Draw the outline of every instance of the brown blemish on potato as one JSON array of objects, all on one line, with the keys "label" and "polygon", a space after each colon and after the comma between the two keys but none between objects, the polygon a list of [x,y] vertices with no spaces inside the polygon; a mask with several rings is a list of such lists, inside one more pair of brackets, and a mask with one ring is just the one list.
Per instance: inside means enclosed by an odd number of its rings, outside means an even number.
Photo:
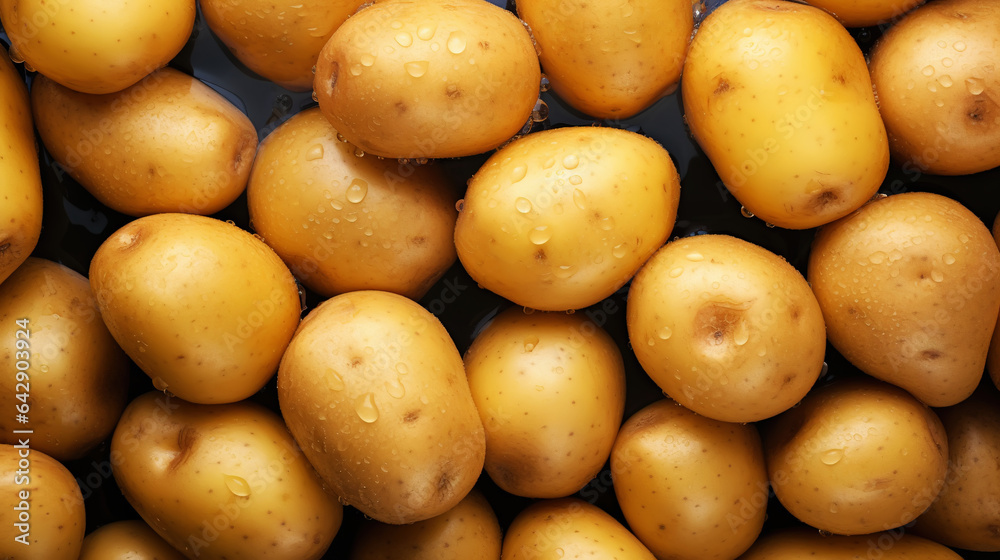
[{"label": "brown blemish on potato", "polygon": [[706,346],[713,347],[722,345],[727,339],[731,339],[734,332],[743,319],[744,312],[749,308],[749,303],[740,304],[716,302],[712,302],[703,306],[695,316],[695,340],[701,340]]},{"label": "brown blemish on potato", "polygon": [[448,98],[452,99],[456,99],[462,97],[462,92],[456,84],[450,84],[446,86],[445,93]]},{"label": "brown blemish on potato", "polygon": [[842,74],[837,74],[833,76],[833,81],[839,84],[844,85],[847,83],[845,76]]},{"label": "brown blemish on potato", "polygon": [[818,193],[811,198],[808,204],[812,211],[816,213],[819,213],[829,206],[837,204],[841,198],[835,189],[827,189]]},{"label": "brown blemish on potato", "polygon": [[481,50],[486,51],[490,49],[490,43],[487,41],[481,41],[477,44]]},{"label": "brown blemish on potato", "polygon": [[0,256],[4,255],[10,248],[12,244],[8,241],[4,241],[3,243],[0,243]]},{"label": "brown blemish on potato", "polygon": [[936,350],[923,350],[920,355],[922,359],[927,360],[935,360],[941,357],[942,353]]},{"label": "brown blemish on potato", "polygon": [[728,81],[724,78],[719,81],[717,86],[713,92],[713,95],[720,95],[729,91],[733,88]]},{"label": "brown blemish on potato", "polygon": [[329,91],[331,94],[337,83],[339,71],[339,63],[334,60],[331,64],[330,77],[328,83]]},{"label": "brown blemish on potato", "polygon": [[124,251],[133,250],[136,246],[140,244],[143,238],[141,227],[132,227],[125,231],[119,232],[116,238],[118,245],[118,249]]},{"label": "brown blemish on potato", "polygon": [[865,488],[866,491],[882,490],[890,486],[892,479],[885,477],[881,477],[873,479],[867,482]]},{"label": "brown blemish on potato", "polygon": [[178,432],[177,439],[177,454],[168,466],[168,471],[174,471],[187,460],[190,456],[195,443],[198,439],[198,435],[195,429],[189,426],[186,426]]},{"label": "brown blemish on potato", "polygon": [[452,494],[453,490],[454,478],[449,470],[443,470],[438,478],[437,482],[436,493],[440,496],[448,496]]},{"label": "brown blemish on potato", "polygon": [[406,413],[403,417],[403,421],[406,423],[411,423],[415,421],[420,417],[421,413],[420,409],[415,409]]},{"label": "brown blemish on potato", "polygon": [[395,103],[395,107],[398,113],[403,114],[401,113],[405,113],[408,111],[408,107],[403,101],[399,101]]},{"label": "brown blemish on potato", "polygon": [[535,260],[541,262],[545,261],[547,258],[547,256],[544,250],[540,248],[535,251],[534,256]]}]

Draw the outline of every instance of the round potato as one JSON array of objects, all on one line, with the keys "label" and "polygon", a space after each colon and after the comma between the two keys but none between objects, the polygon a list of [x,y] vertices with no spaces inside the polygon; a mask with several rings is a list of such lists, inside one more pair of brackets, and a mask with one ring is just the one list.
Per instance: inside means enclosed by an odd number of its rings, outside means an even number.
[{"label": "round potato", "polygon": [[1000,76],[995,69],[996,38],[1000,33],[1000,4],[975,0],[938,0],[916,9],[887,31],[870,53],[870,70],[893,156],[906,170],[945,175],[963,175],[987,170],[1000,165],[1000,110],[995,99],[1000,90]]},{"label": "round potato", "polygon": [[62,0],[55,2],[43,0],[0,0],[0,18],[12,44],[13,57],[68,88],[87,93],[99,94],[116,92],[134,84],[151,72],[166,65],[185,45],[192,31],[196,13],[195,0],[176,0],[124,1],[116,3],[112,9],[102,0]]},{"label": "round potato", "polygon": [[819,230],[809,257],[808,278],[822,308],[830,342],[849,360],[867,374],[900,386],[930,406],[949,406],[960,402],[973,393],[982,376],[991,335],[1000,309],[1000,252],[986,227],[977,216],[954,200],[930,193],[904,193],[874,201],[849,216]]},{"label": "round potato", "polygon": [[250,216],[254,228],[290,267],[295,276],[311,289],[327,297],[354,290],[369,289],[389,291],[419,300],[456,260],[453,236],[457,213],[455,206],[456,198],[445,176],[436,166],[415,166],[370,157],[356,158],[353,147],[337,140],[337,133],[318,109],[310,108],[294,116],[271,133],[260,146],[247,190]]},{"label": "round potato", "polygon": [[829,12],[843,24],[847,27],[864,27],[887,23],[900,17],[908,11],[920,5],[925,0],[807,0],[808,4],[821,8]]},{"label": "round potato", "polygon": [[111,434],[126,403],[128,382],[128,359],[109,332],[102,319],[87,279],[66,267],[51,261],[30,258],[0,286],[0,339],[12,341],[0,351],[0,370],[11,373],[0,378],[0,409],[13,411],[24,404],[30,410],[28,423],[16,424],[14,414],[0,415],[0,443],[17,444],[19,437],[13,430],[28,429],[33,430],[32,447],[62,461],[78,459]]},{"label": "round potato", "polygon": [[519,132],[530,117],[539,95],[540,68],[530,35],[513,14],[484,0],[454,0],[447,3],[388,0],[371,4],[341,24],[320,53],[314,81],[315,95],[325,116],[346,139],[365,152],[390,158],[438,158],[466,156],[492,150]]},{"label": "round potato", "polygon": [[129,520],[114,522],[103,526],[87,535],[83,542],[79,560],[185,560],[185,556],[172,547],[149,527],[143,520]]},{"label": "round potato", "polygon": [[223,405],[196,405],[151,391],[133,400],[126,409],[111,441],[111,456],[115,480],[130,504],[162,538],[189,557],[210,560],[260,557],[263,550],[269,559],[314,560],[321,558],[334,539],[342,521],[343,509],[334,496],[327,493],[319,477],[302,454],[278,415],[249,401]]},{"label": "round potato", "polygon": [[819,304],[802,275],[782,258],[749,242],[723,235],[703,235],[675,240],[661,248],[635,277],[630,289],[626,316],[631,345],[642,367],[668,396],[701,415],[729,422],[749,422],[771,417],[793,406],[805,396],[822,371],[826,343],[825,328]]},{"label": "round potato", "polygon": [[923,538],[909,534],[902,530],[888,531],[860,536],[824,535],[814,530],[796,528],[782,530],[762,536],[739,560],[799,560],[803,558],[814,560],[874,559],[885,560],[962,560],[961,556],[944,546]]},{"label": "round potato", "polygon": [[837,20],[817,7],[780,0],[730,0],[711,13],[702,23],[693,40],[683,70],[682,93],[686,122],[727,188],[745,208],[768,223],[785,228],[806,229],[828,223],[853,211],[874,195],[888,172],[889,154],[886,133],[875,102],[865,58],[854,39]]},{"label": "round potato", "polygon": [[247,232],[225,222],[206,217],[183,214],[158,214],[134,220],[111,235],[99,248],[90,264],[90,281],[102,315],[112,335],[137,365],[151,378],[157,389],[166,390],[188,401],[203,403],[237,402],[255,393],[274,375],[283,352],[298,325],[301,307],[297,286],[291,273],[270,248]]},{"label": "round potato", "polygon": [[870,378],[848,379],[813,391],[798,406],[784,413],[767,425],[763,433],[767,468],[772,487],[781,504],[798,519],[816,528],[837,534],[858,535],[900,527],[911,522],[926,509],[940,492],[947,470],[948,444],[944,428],[935,413],[903,390]]},{"label": "round potato", "polygon": [[669,400],[660,400],[642,409],[625,422],[615,442],[611,457],[611,469],[616,496],[631,530],[658,558],[712,560],[731,560],[746,550],[756,539],[763,525],[769,491],[760,438],[755,427],[705,418]]},{"label": "round potato", "polygon": [[281,411],[292,433],[325,482],[345,501],[373,519],[390,524],[407,524],[437,516],[457,505],[469,493],[482,471],[485,452],[485,433],[470,392],[460,354],[446,329],[430,312],[405,297],[386,292],[356,291],[331,298],[312,311],[302,322],[281,361],[278,377],[278,393]]},{"label": "round potato", "polygon": [[155,71],[138,83],[118,93],[103,95],[79,93],[43,76],[36,76],[31,91],[32,109],[40,135],[46,147],[60,166],[101,202],[114,210],[133,216],[170,212],[182,212],[206,215],[218,212],[234,201],[244,190],[257,146],[257,133],[248,117],[223,97],[197,79],[170,68]]},{"label": "round potato", "polygon": [[678,174],[668,153],[656,141],[619,128],[567,127],[530,134],[507,145],[490,157],[471,179],[454,235],[460,261],[475,281],[486,288],[518,304],[541,310],[557,311],[583,308],[598,302],[620,289],[666,240],[675,222],[680,190]]},{"label": "round potato", "polygon": [[631,117],[649,106],[677,86],[693,27],[693,12],[690,0],[638,0],[622,4],[589,2],[585,0],[520,0],[516,5],[518,15],[529,25],[540,48],[539,58],[554,91],[571,106],[591,116],[607,119]]},{"label": "round potato", "polygon": [[478,335],[465,355],[466,370],[473,397],[486,430],[486,471],[499,487],[515,495],[536,498],[564,497],[577,492],[596,476],[607,460],[622,420],[625,402],[625,372],[621,354],[612,338],[583,314],[541,313],[526,314],[521,307],[513,307],[500,314]]}]

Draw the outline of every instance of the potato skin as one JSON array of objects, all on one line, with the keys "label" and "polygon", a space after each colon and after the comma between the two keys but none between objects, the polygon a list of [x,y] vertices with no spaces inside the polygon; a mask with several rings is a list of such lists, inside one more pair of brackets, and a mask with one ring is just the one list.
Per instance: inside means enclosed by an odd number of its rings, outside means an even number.
[{"label": "potato skin", "polygon": [[[69,268],[48,260],[29,258],[0,287],[0,339],[14,341],[21,327],[14,321],[28,319],[29,344],[25,354],[21,354],[12,343],[0,350],[0,370],[12,373],[0,379],[0,408],[13,411],[20,402],[16,395],[29,393],[30,423],[23,425],[15,423],[14,415],[0,415],[0,442],[16,445],[19,437],[13,430],[33,429],[32,447],[62,461],[78,459],[111,434],[126,403],[128,382],[128,359],[105,326],[87,279]],[[16,362],[24,358],[30,364],[24,384],[14,373]]]},{"label": "potato skin", "polygon": [[669,154],[655,140],[621,129],[589,127],[568,127],[533,133],[512,142],[491,156],[472,178],[456,225],[455,238],[459,259],[471,276],[482,286],[522,306],[551,311],[585,308],[606,298],[619,289],[666,240],[674,225],[680,193],[680,181]]},{"label": "potato skin", "polygon": [[41,137],[48,150],[64,169],[102,203],[113,209],[132,216],[143,216],[156,213],[181,212],[206,215],[218,212],[234,201],[244,190],[257,146],[257,133],[248,117],[219,94],[197,79],[169,67],[154,72],[136,84],[120,92],[104,95],[95,95],[75,92],[42,75],[36,76],[31,93],[33,114]]},{"label": "potato skin", "polygon": [[804,528],[782,529],[762,536],[739,560],[799,560],[807,557],[813,560],[834,560],[878,558],[884,560],[962,560],[960,556],[946,547],[929,540],[898,530],[859,536],[823,535],[816,531]]},{"label": "potato skin", "polygon": [[442,514],[459,503],[474,486],[482,470],[485,452],[485,433],[468,386],[462,360],[448,332],[434,316],[411,300],[389,292],[357,291],[330,298],[312,311],[302,322],[283,357],[278,374],[278,395],[282,413],[290,430],[326,483],[347,503],[382,523],[401,524],[416,522]]},{"label": "potato skin", "polygon": [[659,400],[640,410],[625,422],[615,442],[610,458],[615,494],[632,531],[658,558],[731,560],[747,549],[758,536],[764,522],[769,489],[760,437],[755,426],[716,421],[699,415],[670,400]]},{"label": "potato skin", "polygon": [[185,560],[185,556],[171,546],[157,534],[143,520],[128,520],[114,522],[103,526],[88,534],[84,540],[79,560]]},{"label": "potato skin", "polygon": [[825,10],[829,12],[846,27],[864,27],[887,23],[902,16],[908,11],[922,4],[925,0],[808,0],[807,3]]},{"label": "potato skin", "polygon": [[253,227],[309,288],[327,297],[354,290],[371,289],[395,292],[418,301],[456,260],[453,235],[457,212],[455,205],[457,198],[446,177],[437,166],[416,166],[370,157],[356,158],[353,147],[337,139],[337,132],[316,107],[297,114],[277,128],[261,143],[247,189],[250,215]]},{"label": "potato skin", "polygon": [[854,39],[832,16],[815,7],[781,0],[731,0],[714,11],[703,21],[692,42],[683,71],[682,94],[687,124],[731,193],[754,215],[774,225],[791,229],[809,229],[845,216],[872,197],[885,177],[890,159],[885,129],[877,109],[864,56]]},{"label": "potato skin", "polygon": [[[994,328],[987,356],[986,368],[995,386],[1000,389],[1000,328]],[[994,221],[991,231],[994,240],[1000,248],[1000,212]],[[997,326],[1000,326],[1000,314],[998,318]]]},{"label": "potato skin", "polygon": [[782,258],[754,244],[726,235],[702,235],[672,241],[660,249],[637,274],[630,288],[627,310],[627,321],[631,345],[645,372],[673,399],[704,416],[729,422],[753,422],[784,412],[804,397],[821,373],[826,346],[825,326],[819,304],[803,276]]},{"label": "potato skin", "polygon": [[4,125],[0,130],[0,146],[3,150],[4,157],[0,159],[0,284],[25,261],[34,249],[40,235],[42,219],[42,188],[28,94],[24,81],[11,62],[5,50],[0,45],[0,120]]},{"label": "potato skin", "polygon": [[900,386],[930,406],[949,406],[964,400],[973,392],[981,379],[992,332],[1000,309],[1000,251],[981,220],[958,202],[935,194],[914,192],[895,195],[870,203],[849,216],[819,230],[812,245],[807,276],[823,310],[830,342],[849,360],[867,374]]},{"label": "potato skin", "polygon": [[112,335],[137,365],[153,380],[155,386],[192,402],[207,403],[237,402],[255,393],[274,375],[283,352],[296,329],[301,311],[298,289],[290,272],[270,248],[247,232],[225,222],[206,217],[183,214],[158,214],[137,219],[112,234],[99,248],[90,264],[90,281],[102,315]]},{"label": "potato skin", "polygon": [[925,5],[913,11],[884,34],[870,53],[870,70],[893,156],[897,161],[926,173],[945,175],[964,175],[987,170],[1000,165],[1000,108],[995,100],[1000,88],[1000,76],[995,69],[995,53],[1000,44],[1000,7],[996,3],[973,0],[939,0]]},{"label": "potato skin", "polygon": [[365,152],[391,158],[446,158],[478,154],[497,147],[520,131],[529,118],[539,94],[540,70],[530,35],[513,14],[484,0],[452,0],[446,3],[387,0],[374,3],[349,18],[326,43],[318,58],[314,87],[321,111],[345,138]]},{"label": "potato skin", "polygon": [[525,314],[522,308],[514,307],[502,312],[478,335],[465,355],[466,369],[472,394],[486,430],[486,471],[498,486],[515,495],[536,498],[557,498],[576,493],[597,475],[607,460],[622,420],[625,403],[625,371],[620,351],[611,337],[582,314],[542,313]]},{"label": "potato skin", "polygon": [[529,25],[541,51],[539,58],[554,91],[571,106],[591,116],[607,119],[631,117],[648,107],[677,85],[693,28],[693,9],[688,0],[637,0],[624,6],[578,0],[522,0],[516,4],[518,16]]},{"label": "potato skin", "polygon": [[122,0],[109,10],[105,2],[94,0],[73,0],[71,9],[68,2],[52,2],[44,0],[0,0],[0,16],[18,57],[38,71],[65,86],[80,92],[99,94],[119,91],[137,82],[151,72],[166,65],[184,46],[192,32],[196,11],[195,0],[152,0],[146,1]]},{"label": "potato skin", "polygon": [[111,455],[114,477],[126,498],[153,530],[188,557],[210,560],[259,557],[264,550],[269,559],[318,560],[331,544],[342,522],[343,508],[327,490],[293,440],[278,415],[249,401],[222,405],[197,405],[152,391],[134,399],[125,410],[111,442]]}]

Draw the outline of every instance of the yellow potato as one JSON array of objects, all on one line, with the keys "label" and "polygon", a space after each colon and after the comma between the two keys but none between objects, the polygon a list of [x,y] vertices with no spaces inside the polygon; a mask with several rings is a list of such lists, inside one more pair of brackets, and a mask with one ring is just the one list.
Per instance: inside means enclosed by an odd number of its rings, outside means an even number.
[{"label": "yellow potato", "polygon": [[16,424],[14,414],[0,414],[0,443],[17,444],[18,436],[12,430],[33,429],[32,447],[59,460],[78,459],[111,434],[126,403],[128,380],[128,360],[105,326],[86,278],[66,267],[51,261],[29,258],[0,288],[0,339],[11,341],[9,345],[0,346],[0,370],[11,373],[0,378],[0,409],[12,411],[23,406],[28,411],[29,423]]},{"label": "yellow potato", "polygon": [[[994,328],[987,357],[986,367],[995,386],[1000,388],[1000,328]],[[1000,246],[1000,213],[998,213],[997,218],[995,218],[991,232],[995,242]],[[997,326],[1000,326],[1000,315],[998,315],[998,321]]]},{"label": "yellow potato", "polygon": [[867,377],[844,380],[812,391],[799,406],[784,413],[766,426],[763,436],[768,473],[772,488],[782,505],[798,519],[816,528],[837,534],[856,535],[891,529],[910,523],[927,508],[939,493],[947,471],[948,445],[944,428],[935,413],[903,390]]},{"label": "yellow potato", "polygon": [[781,257],[746,241],[723,235],[703,235],[675,240],[661,248],[635,277],[629,291],[627,318],[630,343],[642,367],[671,398],[704,416],[730,422],[752,422],[773,416],[795,405],[810,390],[822,370],[826,343],[825,328],[819,304],[802,275]]},{"label": "yellow potato", "polygon": [[930,193],[904,193],[872,202],[851,215],[818,231],[809,258],[808,277],[825,316],[829,340],[847,359],[867,374],[902,387],[930,406],[951,406],[971,395],[982,377],[991,334],[1000,311],[1000,253],[988,230],[977,216],[954,200]]},{"label": "yellow potato", "polygon": [[282,360],[278,375],[278,394],[282,413],[292,433],[325,482],[345,501],[373,519],[390,524],[412,523],[440,515],[458,504],[474,486],[483,468],[486,436],[471,395],[460,355],[448,332],[433,315],[413,301],[389,292],[357,291],[337,296],[316,307],[301,323]]},{"label": "yellow potato", "polygon": [[333,2],[317,0],[295,0],[278,3],[264,0],[202,0],[200,4],[203,17],[211,30],[244,65],[261,76],[293,91],[310,91],[313,83],[313,67],[323,46],[336,29],[363,4],[365,0],[337,0]]},{"label": "yellow potato", "polygon": [[771,224],[790,229],[807,229],[827,223],[852,212],[875,194],[888,170],[889,154],[885,129],[877,109],[864,56],[854,39],[832,16],[815,7],[781,0],[729,0],[705,18],[694,38],[683,69],[682,93],[686,120],[695,139],[704,150],[729,191],[753,214]]},{"label": "yellow potato", "polygon": [[244,190],[257,146],[257,133],[248,117],[223,97],[197,79],[170,68],[155,71],[138,83],[118,93],[97,95],[76,92],[42,76],[35,77],[31,93],[33,113],[42,140],[54,159],[75,179],[106,206],[126,214],[138,216],[167,212],[184,212],[206,215],[218,212],[234,201]]},{"label": "yellow potato", "polygon": [[184,560],[185,556],[172,547],[158,535],[142,520],[115,521],[103,526],[87,535],[83,542],[79,560]]},{"label": "yellow potato", "polygon": [[0,148],[4,156],[0,159],[0,282],[4,281],[33,251],[40,235],[42,218],[42,188],[27,90],[21,77],[10,61],[4,49],[0,46],[0,120],[4,125],[0,130]]},{"label": "yellow potato", "polygon": [[353,147],[337,140],[337,132],[317,108],[309,109],[297,114],[277,128],[261,143],[247,189],[250,217],[255,229],[309,288],[327,297],[354,290],[373,289],[395,292],[417,300],[446,272],[456,259],[453,236],[457,212],[454,205],[457,198],[439,167],[403,165],[391,160],[355,156]]},{"label": "yellow potato", "polygon": [[266,557],[273,559],[306,560],[321,558],[332,542],[341,524],[344,510],[335,497],[328,493],[277,414],[247,401],[222,405],[196,405],[151,391],[133,400],[122,416],[111,443],[111,458],[115,480],[130,503],[158,535],[190,558],[217,560]]},{"label": "yellow potato", "polygon": [[808,4],[821,8],[829,12],[847,27],[865,27],[890,22],[900,17],[908,11],[920,5],[924,0],[807,0]]},{"label": "yellow potato", "polygon": [[598,302],[620,289],[666,240],[675,223],[680,187],[678,175],[668,153],[657,142],[635,133],[613,128],[567,127],[529,134],[497,151],[472,177],[454,233],[459,259],[475,281],[486,288],[518,304],[536,309],[556,311],[583,308]]},{"label": "yellow potato", "polygon": [[976,0],[938,0],[916,9],[885,33],[870,53],[870,70],[893,156],[907,171],[947,175],[963,175],[987,170],[1000,165],[1000,113],[995,98],[1000,89],[1000,78],[995,69],[996,38],[1000,32],[1000,7],[995,3]]},{"label": "yellow potato", "polygon": [[530,35],[513,14],[484,0],[452,0],[446,3],[387,0],[372,4],[348,19],[333,35],[320,53],[313,87],[323,113],[345,138],[365,152],[390,158],[440,158],[466,156],[492,150],[519,132],[528,120],[539,95],[540,69]]},{"label": "yellow potato", "polygon": [[502,560],[552,560],[586,558],[604,558],[618,560],[655,560],[653,554],[631,533],[611,516],[596,506],[575,498],[538,501],[519,513],[507,530],[503,544]]},{"label": "yellow potato", "polygon": [[66,87],[82,92],[95,94],[117,92],[135,83],[151,72],[166,65],[185,45],[192,31],[196,13],[195,0],[177,0],[121,1],[110,7],[101,0],[0,0],[0,18],[11,41],[15,58]]},{"label": "yellow potato", "polygon": [[407,525],[389,525],[373,521],[365,521],[358,531],[349,560],[499,560],[501,552],[501,530],[496,516],[488,501],[479,491],[474,489],[457,505],[439,516]]},{"label": "yellow potato", "polygon": [[755,427],[705,418],[669,400],[660,400],[640,410],[624,424],[615,442],[611,457],[611,469],[616,496],[631,530],[658,558],[710,560],[731,560],[747,549],[758,536],[764,521],[769,490],[760,438]]},{"label": "yellow potato", "polygon": [[22,439],[15,445],[0,444],[0,505],[4,522],[0,524],[0,557],[21,560],[77,560],[85,534],[85,509],[80,487],[70,471],[56,460],[32,448],[31,435],[22,435]]},{"label": "yellow potato", "polygon": [[625,372],[621,354],[612,338],[583,314],[541,313],[525,314],[521,307],[513,307],[497,316],[475,339],[465,356],[466,369],[472,394],[486,430],[486,471],[499,487],[514,495],[538,498],[553,498],[567,496],[578,491],[597,475],[607,460],[622,420],[625,402]]},{"label": "yellow potato", "polygon": [[963,560],[960,556],[946,547],[926,539],[906,533],[903,529],[859,536],[823,535],[817,531],[801,528],[779,530],[761,537],[747,553],[739,557],[739,560],[800,560],[804,558],[815,560],[875,559],[884,560]]},{"label": "yellow potato", "polygon": [[111,235],[98,250],[90,264],[90,282],[107,327],[124,350],[151,379],[158,390],[166,390],[188,401],[203,403],[235,402],[253,395],[274,375],[282,354],[296,329],[301,311],[298,291],[293,276],[269,247],[242,229],[212,218],[182,214],[158,214],[134,220]]},{"label": "yellow potato", "polygon": [[520,0],[516,5],[518,15],[529,25],[540,48],[539,58],[554,91],[571,106],[591,116],[609,119],[631,117],[649,106],[677,86],[693,27],[693,12],[690,0],[638,0],[625,3],[595,3],[584,0]]}]

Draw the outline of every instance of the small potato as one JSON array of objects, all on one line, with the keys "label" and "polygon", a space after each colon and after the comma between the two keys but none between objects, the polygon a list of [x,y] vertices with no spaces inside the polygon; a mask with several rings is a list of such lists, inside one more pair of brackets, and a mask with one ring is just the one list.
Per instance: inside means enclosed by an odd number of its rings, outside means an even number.
[{"label": "small potato", "polygon": [[0,558],[21,560],[77,560],[85,534],[85,509],[81,490],[72,473],[56,460],[41,452],[31,448],[31,435],[26,435],[15,445],[0,444],[0,509],[3,521],[0,525]]},{"label": "small potato", "polygon": [[655,560],[653,554],[631,533],[611,516],[596,506],[575,498],[538,501],[519,513],[508,529],[503,543],[502,560],[554,560],[584,558],[595,558],[621,560]]},{"label": "small potato", "polygon": [[501,530],[496,516],[489,503],[479,491],[474,489],[455,507],[438,516],[408,525],[389,525],[373,521],[367,521],[363,523],[354,541],[350,560],[499,560],[501,553]]},{"label": "small potato", "polygon": [[486,430],[486,471],[499,487],[515,495],[536,498],[553,498],[567,496],[578,491],[597,475],[607,460],[622,420],[625,403],[625,371],[620,351],[611,337],[582,314],[536,313],[527,314],[518,306],[499,314],[477,337],[464,357],[472,394]]},{"label": "small potato", "polygon": [[485,454],[485,434],[466,379],[462,360],[448,332],[433,314],[411,300],[389,292],[357,291],[330,298],[311,312],[302,322],[281,361],[278,377],[278,395],[282,413],[290,430],[325,482],[345,501],[376,521],[393,524],[412,523],[440,515],[458,504],[474,486],[481,473]]},{"label": "small potato", "polygon": [[283,352],[298,325],[301,307],[297,286],[290,272],[270,248],[247,232],[225,222],[206,217],[183,214],[158,214],[134,220],[111,235],[99,248],[90,264],[90,281],[102,315],[111,333],[132,360],[150,377],[158,390],[166,390],[188,401],[203,403],[237,402],[255,393],[274,375]]},{"label": "small potato", "polygon": [[908,11],[920,5],[925,0],[807,0],[808,4],[821,8],[829,12],[846,27],[864,27],[884,24],[900,17]]},{"label": "small potato", "polygon": [[659,250],[635,277],[630,289],[626,315],[631,345],[643,369],[672,398],[701,415],[729,422],[751,422],[774,416],[799,402],[814,384],[822,370],[826,345],[825,327],[819,304],[802,275],[781,257],[749,242],[723,235],[702,235],[672,241]]},{"label": "small potato", "polygon": [[320,108],[333,125],[347,140],[369,154],[393,158],[442,158],[472,155],[494,149],[519,132],[528,120],[539,95],[540,70],[532,39],[520,21],[511,13],[484,0],[451,0],[447,2],[415,2],[408,0],[377,1],[355,14],[336,30],[321,52],[316,67],[314,88]]},{"label": "small potato", "polygon": [[134,84],[151,72],[166,65],[184,46],[192,32],[196,13],[195,0],[119,1],[111,8],[103,0],[60,0],[56,2],[45,0],[0,0],[0,18],[11,41],[14,58],[63,85],[79,92],[98,94],[117,92]]},{"label": "small potato", "polygon": [[78,459],[111,434],[126,403],[128,380],[128,359],[105,326],[86,278],[66,267],[50,261],[30,257],[0,288],[0,339],[12,342],[0,347],[0,370],[11,374],[0,377],[0,409],[13,411],[21,404],[30,406],[29,424],[17,424],[13,414],[0,415],[0,442],[16,445],[20,436],[12,430],[33,429],[32,447],[62,461]]},{"label": "small potato", "polygon": [[674,225],[680,193],[679,178],[669,154],[657,142],[635,133],[614,128],[567,127],[530,134],[507,145],[490,157],[471,179],[454,234],[459,258],[473,279],[482,286],[522,306],[551,311],[585,308],[606,298],[619,289],[666,240]]},{"label": "small potato", "polygon": [[816,531],[802,528],[780,530],[763,536],[738,560],[800,560],[804,558],[815,560],[877,559],[886,560],[962,560],[961,556],[944,546],[923,538],[909,534],[902,530],[888,531],[861,536],[824,535]]},{"label": "small potato", "polygon": [[133,216],[170,212],[182,212],[206,215],[218,212],[234,201],[244,191],[257,145],[257,134],[248,117],[219,94],[197,79],[166,67],[151,74],[140,82],[118,93],[103,95],[79,93],[41,75],[35,78],[31,92],[33,113],[41,137],[47,149],[66,171],[102,203],[115,210]]},{"label": "small potato", "polygon": [[151,391],[133,400],[126,409],[112,439],[111,450],[114,477],[124,496],[155,532],[187,557],[208,560],[266,557],[270,559],[313,560],[321,558],[333,540],[341,524],[344,510],[335,497],[327,492],[318,476],[297,446],[278,415],[249,401],[222,405],[196,405]]},{"label": "small potato", "polygon": [[822,308],[831,344],[863,372],[902,387],[930,406],[949,406],[960,402],[973,393],[982,376],[991,335],[1000,312],[1000,251],[981,220],[957,201],[931,193],[902,193],[870,203],[849,216],[819,230],[809,257],[808,278]]},{"label": "small potato", "polygon": [[611,455],[611,469],[615,492],[625,517],[636,536],[659,558],[678,560],[731,560],[746,550],[760,533],[765,517],[769,490],[760,438],[755,427],[705,418],[669,400],[660,400],[638,411],[622,426]]},{"label": "small potato", "polygon": [[453,236],[457,212],[454,204],[458,198],[437,166],[415,166],[369,157],[357,158],[351,145],[337,140],[337,132],[317,108],[309,109],[297,114],[277,128],[261,143],[247,189],[250,217],[255,229],[309,288],[327,297],[350,291],[368,289],[391,291],[418,301],[456,260]]},{"label": "small potato", "polygon": [[185,556],[172,547],[149,527],[143,520],[129,520],[114,522],[103,526],[87,535],[83,542],[79,560],[184,560]]},{"label": "small potato", "polygon": [[798,519],[821,530],[844,535],[858,535],[896,528],[910,523],[928,507],[938,494],[947,471],[948,444],[944,428],[935,413],[903,390],[867,377],[839,381],[813,391],[798,406],[780,415],[766,426],[763,432],[767,468],[772,487],[781,504]]}]

